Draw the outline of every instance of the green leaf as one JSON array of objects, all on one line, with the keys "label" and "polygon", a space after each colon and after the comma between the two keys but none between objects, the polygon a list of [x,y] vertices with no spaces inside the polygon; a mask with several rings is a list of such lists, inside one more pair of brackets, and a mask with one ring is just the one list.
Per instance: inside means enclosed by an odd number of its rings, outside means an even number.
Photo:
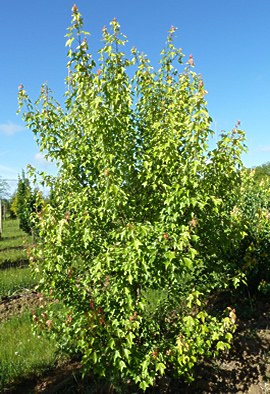
[{"label": "green leaf", "polygon": [[150,386],[144,381],[141,381],[143,382],[140,382],[139,386],[144,392],[147,388],[148,387]]},{"label": "green leaf", "polygon": [[148,368],[149,362],[148,360],[144,360],[141,365],[143,373],[144,372],[146,372]]},{"label": "green leaf", "polygon": [[92,354],[92,359],[94,364],[98,363],[97,362],[97,358],[98,360],[97,355],[98,354],[94,351]]},{"label": "green leaf", "polygon": [[226,346],[226,344],[224,342],[220,341],[219,341],[216,346],[217,350],[225,350]]},{"label": "green leaf", "polygon": [[156,366],[156,370],[160,372],[161,375],[163,375],[165,371],[166,367],[164,363],[157,363]]},{"label": "green leaf", "polygon": [[119,364],[119,368],[122,373],[123,369],[127,368],[126,367],[126,365],[124,361],[122,360],[120,360]]},{"label": "green leaf", "polygon": [[188,269],[192,269],[193,267],[193,261],[190,259],[186,257],[183,257],[183,260],[185,265]]},{"label": "green leaf", "polygon": [[125,348],[123,350],[125,356],[128,361],[130,360],[131,351],[129,349]]},{"label": "green leaf", "polygon": [[74,37],[70,37],[66,42],[66,44],[65,45],[70,47],[72,44],[74,40]]},{"label": "green leaf", "polygon": [[134,242],[135,249],[138,250],[139,250],[141,245],[143,245],[138,239],[134,239],[133,243]]},{"label": "green leaf", "polygon": [[121,358],[121,357],[120,353],[117,349],[114,354],[114,363],[117,359]]},{"label": "green leaf", "polygon": [[190,328],[194,326],[195,322],[192,316],[186,316],[183,318],[183,322],[186,323],[187,327]]},{"label": "green leaf", "polygon": [[130,331],[128,332],[126,337],[129,348],[131,348],[133,344],[133,340],[135,337],[135,335]]}]

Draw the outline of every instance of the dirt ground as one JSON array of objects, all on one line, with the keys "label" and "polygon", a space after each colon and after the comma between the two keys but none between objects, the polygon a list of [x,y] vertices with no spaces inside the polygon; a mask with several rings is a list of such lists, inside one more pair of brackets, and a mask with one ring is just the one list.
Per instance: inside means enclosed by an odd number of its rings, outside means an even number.
[{"label": "dirt ground", "polygon": [[38,296],[36,292],[32,291],[28,291],[24,293],[3,298],[0,302],[0,322],[7,319],[8,318],[13,315],[16,315],[21,313],[30,307],[36,305],[38,305]]},{"label": "dirt ground", "polygon": [[[253,308],[252,314],[238,319],[238,328],[231,351],[216,359],[209,360],[196,368],[196,379],[192,384],[188,385],[181,381],[167,377],[160,379],[155,387],[147,390],[148,394],[179,394],[183,393],[190,394],[205,394],[209,393],[218,394],[234,393],[261,394],[270,394],[270,304],[265,301],[259,301]],[[83,381],[80,374],[80,364],[76,362],[69,362],[46,372],[41,378],[32,378],[21,382],[6,389],[4,393],[24,394],[43,393],[60,393],[64,394],[73,393],[114,393],[110,386],[97,387],[90,377]],[[3,300],[0,304],[0,320],[10,313],[19,313],[25,304],[29,302],[35,304],[37,296],[34,292],[8,300]],[[140,391],[130,388],[126,392],[130,394],[140,393]]]}]

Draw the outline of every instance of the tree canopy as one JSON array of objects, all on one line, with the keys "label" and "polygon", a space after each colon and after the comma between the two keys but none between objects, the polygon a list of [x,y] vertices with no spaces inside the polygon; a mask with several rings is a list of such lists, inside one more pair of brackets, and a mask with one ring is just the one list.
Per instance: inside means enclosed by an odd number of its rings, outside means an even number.
[{"label": "tree canopy", "polygon": [[245,235],[233,210],[239,198],[242,169],[241,154],[245,150],[244,133],[237,124],[229,133],[224,133],[213,150],[208,148],[211,120],[207,110],[206,93],[202,77],[194,72],[194,61],[192,55],[186,60],[181,49],[175,47],[173,39],[175,28],[169,30],[165,47],[161,52],[159,68],[155,70],[146,56],[133,48],[127,52],[127,40],[115,18],[109,28],[103,27],[103,45],[99,51],[99,58],[94,60],[88,48],[88,33],[83,30],[83,21],[77,7],[73,5],[71,26],[68,30],[68,73],[64,107],[57,102],[46,84],[42,85],[40,97],[33,103],[22,86],[19,93],[20,108],[24,108],[24,119],[37,138],[41,151],[59,164],[58,177],[44,176],[44,182],[52,188],[53,202],[48,202],[36,219],[39,233],[39,237],[34,253],[35,269],[41,273],[40,289],[47,297],[47,312],[35,315],[35,323],[57,337],[61,346],[80,356],[86,369],[113,382],[117,386],[131,381],[144,390],[155,383],[156,377],[172,370],[176,374],[191,378],[193,367],[201,358],[228,348],[236,323],[226,312],[217,316],[211,313],[206,306],[207,299],[213,290],[239,284],[241,274],[231,260]]},{"label": "tree canopy", "polygon": [[264,179],[270,179],[270,162],[267,162],[259,166],[254,167],[255,174],[254,176],[256,180],[260,181]]}]

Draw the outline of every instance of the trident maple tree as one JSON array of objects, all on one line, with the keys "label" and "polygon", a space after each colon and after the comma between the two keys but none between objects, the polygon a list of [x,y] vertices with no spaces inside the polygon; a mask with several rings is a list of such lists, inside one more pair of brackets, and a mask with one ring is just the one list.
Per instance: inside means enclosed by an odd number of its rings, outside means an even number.
[{"label": "trident maple tree", "polygon": [[19,92],[19,100],[27,125],[36,135],[41,151],[58,165],[58,176],[53,178],[43,173],[44,181],[52,190],[53,200],[45,206],[37,220],[39,239],[35,251],[35,269],[41,272],[40,290],[51,300],[59,300],[62,307],[56,310],[54,301],[47,304],[46,318],[50,325],[40,319],[40,324],[58,338],[60,345],[81,356],[85,369],[105,378],[117,387],[131,381],[144,390],[155,383],[156,377],[170,371],[191,379],[193,366],[202,358],[229,347],[235,325],[229,314],[214,316],[206,311],[205,302],[211,291],[232,279],[226,252],[232,248],[231,239],[242,236],[233,224],[232,207],[237,197],[234,191],[239,183],[244,134],[237,126],[232,132],[223,135],[215,149],[210,151],[208,147],[211,120],[206,107],[204,84],[200,76],[195,73],[193,55],[186,61],[181,49],[176,48],[173,42],[174,26],[170,29],[165,46],[161,53],[159,69],[155,70],[146,56],[135,49],[126,50],[127,42],[116,19],[110,23],[110,29],[103,28],[103,44],[96,61],[89,52],[87,34],[83,29],[83,21],[77,6],[72,7],[72,23],[67,35],[68,57],[65,102],[63,107],[54,99],[47,85],[42,86],[40,96],[34,104],[22,87]]}]

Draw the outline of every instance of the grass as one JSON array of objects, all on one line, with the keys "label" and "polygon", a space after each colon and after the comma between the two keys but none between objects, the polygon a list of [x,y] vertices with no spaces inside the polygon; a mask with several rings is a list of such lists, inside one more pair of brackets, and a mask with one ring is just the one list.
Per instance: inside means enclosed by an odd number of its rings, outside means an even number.
[{"label": "grass", "polygon": [[28,260],[25,246],[31,242],[31,237],[23,232],[19,227],[19,221],[9,219],[4,222],[4,229],[2,238],[0,240],[0,299],[5,296],[9,296],[16,292],[20,292],[27,288],[28,289],[35,287],[36,281],[32,277],[29,267],[17,268],[10,268],[13,266],[23,266],[28,264]]},{"label": "grass", "polygon": [[31,324],[31,317],[29,312],[26,312],[19,317],[13,317],[6,321],[0,325],[0,390],[16,381],[33,376],[39,376],[48,368],[53,366],[57,359],[56,352],[56,345],[53,340],[33,335]]},{"label": "grass", "polygon": [[37,284],[37,280],[32,277],[29,266],[22,268],[11,268],[4,270],[0,270],[0,300],[5,296],[9,296],[17,292],[21,292],[27,289],[31,289]]},{"label": "grass", "polygon": [[0,269],[9,267],[16,266],[26,265],[28,260],[26,250],[24,249],[14,250],[10,249],[12,250],[5,250],[5,252],[0,252]]},{"label": "grass", "polygon": [[[27,301],[23,306],[21,315],[12,315],[13,309],[7,314],[7,318],[0,323],[0,392],[2,392],[2,388],[28,377],[40,375],[46,369],[53,366],[56,360],[56,345],[54,341],[39,337],[33,335],[31,314],[29,310],[30,305]],[[18,268],[18,266],[28,264],[26,249],[28,244],[32,243],[32,238],[20,229],[18,220],[7,219],[4,223],[2,236],[0,240],[0,299],[15,293],[21,294],[27,289],[31,289],[35,286],[36,281],[32,276],[29,267]],[[15,265],[17,268],[10,268]]]},{"label": "grass", "polygon": [[10,238],[14,239],[14,238],[18,239],[26,237],[30,237],[30,238],[32,237],[28,235],[19,228],[19,220],[17,219],[8,219],[3,222],[3,231],[2,240],[8,239]]},{"label": "grass", "polygon": [[0,240],[0,250],[3,251],[7,249],[22,249],[26,247],[29,242],[30,244],[31,240],[31,236],[23,235],[22,236],[16,237],[14,236],[13,238],[12,236],[4,238],[3,236]]},{"label": "grass", "polygon": [[9,219],[4,222],[3,229],[3,234],[0,240],[0,269],[3,268],[19,265],[25,265],[27,262],[27,254],[26,249],[27,245],[31,243],[32,239],[30,235],[25,234],[20,228],[19,230],[19,223],[17,219],[13,220]]}]

